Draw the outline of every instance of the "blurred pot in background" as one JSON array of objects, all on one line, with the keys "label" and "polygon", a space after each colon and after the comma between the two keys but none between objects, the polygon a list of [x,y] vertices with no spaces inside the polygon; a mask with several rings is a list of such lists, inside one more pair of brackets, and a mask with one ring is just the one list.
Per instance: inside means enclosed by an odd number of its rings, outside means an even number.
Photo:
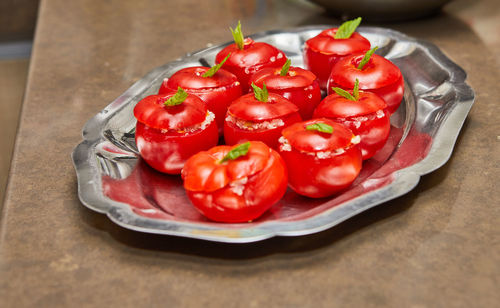
[{"label": "blurred pot in background", "polygon": [[361,16],[364,20],[377,21],[397,21],[420,18],[432,15],[437,13],[441,10],[442,6],[451,0],[367,0],[309,0],[325,8],[331,13],[335,15],[346,19]]}]

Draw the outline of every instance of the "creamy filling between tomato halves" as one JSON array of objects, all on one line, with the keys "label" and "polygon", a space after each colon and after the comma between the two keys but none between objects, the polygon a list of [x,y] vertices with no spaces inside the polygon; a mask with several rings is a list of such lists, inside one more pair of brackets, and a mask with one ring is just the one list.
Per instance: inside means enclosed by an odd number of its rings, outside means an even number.
[{"label": "creamy filling between tomato halves", "polygon": [[[359,144],[361,140],[361,138],[358,134],[357,136],[353,136],[351,139],[351,145],[345,148],[340,148],[333,151],[318,151],[314,152],[302,151],[298,150],[302,153],[313,156],[318,159],[325,159],[330,158],[334,156],[340,155],[344,153],[353,145]],[[283,136],[281,136],[278,141],[279,141],[280,145],[280,150],[283,151],[289,151],[293,150],[288,140]]]},{"label": "creamy filling between tomato halves", "polygon": [[229,114],[228,114],[225,120],[233,124],[239,128],[245,130],[260,130],[267,129],[265,130],[274,129],[285,125],[284,121],[280,119],[274,119],[270,121],[256,122],[249,121],[238,119]]},{"label": "creamy filling between tomato halves", "polygon": [[207,114],[205,119],[203,122],[190,126],[181,129],[175,130],[161,129],[161,133],[175,132],[180,133],[192,133],[197,131],[206,129],[215,119],[215,115],[211,111],[207,111]]}]

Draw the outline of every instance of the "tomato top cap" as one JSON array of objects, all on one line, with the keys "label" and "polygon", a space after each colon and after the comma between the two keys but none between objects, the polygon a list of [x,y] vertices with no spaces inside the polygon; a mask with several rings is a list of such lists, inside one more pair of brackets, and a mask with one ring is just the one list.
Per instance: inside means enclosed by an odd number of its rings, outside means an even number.
[{"label": "tomato top cap", "polygon": [[287,71],[287,75],[283,76],[281,75],[282,69],[276,68],[267,68],[260,70],[253,75],[252,75],[251,79],[255,84],[259,86],[265,83],[268,89],[279,89],[302,88],[310,86],[317,78],[312,72],[298,67],[290,66]]},{"label": "tomato top cap", "polygon": [[[264,169],[267,164],[271,154],[271,149],[263,143],[258,141],[250,141],[245,144],[241,144],[237,146],[229,146],[225,145],[213,147],[207,151],[203,151],[196,154],[187,160],[182,171],[182,177],[184,180],[184,188],[191,191],[201,191],[210,192],[220,189],[233,182],[253,175]],[[246,155],[241,155],[234,159],[229,159],[223,163],[219,162],[233,150],[244,145],[247,150]]]},{"label": "tomato top cap", "polygon": [[192,90],[196,90],[211,89],[223,87],[235,86],[238,81],[237,77],[233,74],[223,69],[220,69],[210,77],[202,77],[211,69],[203,66],[198,66],[196,67],[190,67],[179,70],[166,80],[167,87],[171,89],[176,89],[181,87],[189,91]]},{"label": "tomato top cap", "polygon": [[384,100],[374,93],[366,91],[360,91],[358,100],[354,101],[341,96],[335,93],[324,98],[316,108],[314,112],[314,117],[339,118],[344,118],[368,115],[387,108],[387,105]]},{"label": "tomato top cap", "polygon": [[264,103],[256,99],[254,93],[251,93],[244,95],[234,101],[228,108],[228,113],[238,119],[253,122],[259,122],[271,120],[289,115],[293,113],[298,112],[299,108],[284,97],[274,93],[268,93],[267,103]]},{"label": "tomato top cap", "polygon": [[[344,149],[350,147],[353,143],[352,141],[354,137],[353,132],[343,125],[326,118],[319,118],[293,124],[287,128],[283,129],[282,134],[291,146],[293,148],[299,151],[309,152],[330,151],[335,151],[338,149]],[[319,131],[315,129],[309,129],[307,128],[317,124],[318,126],[327,125],[331,128],[331,133]]]},{"label": "tomato top cap", "polygon": [[[138,121],[150,127],[158,129],[175,130],[181,129],[202,123],[206,119],[207,113],[206,104],[196,96],[191,94],[177,94],[180,92],[173,92],[163,95],[150,95],[138,102],[134,109],[134,115]],[[165,106],[165,102],[178,103],[180,98],[185,97],[181,103],[169,106]]]}]

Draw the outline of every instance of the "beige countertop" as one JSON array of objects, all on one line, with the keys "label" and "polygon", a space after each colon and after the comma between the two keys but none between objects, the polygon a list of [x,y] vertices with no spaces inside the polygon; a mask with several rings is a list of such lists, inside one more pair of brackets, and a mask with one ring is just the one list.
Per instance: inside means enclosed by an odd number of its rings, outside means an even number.
[{"label": "beige countertop", "polygon": [[440,169],[424,177],[414,190],[403,196],[372,209],[324,232],[297,238],[275,238],[254,244],[228,245],[164,236],[141,234],[121,228],[102,215],[88,210],[78,200],[75,174],[70,157],[72,150],[81,140],[81,129],[85,122],[150,70],[188,52],[231,40],[228,28],[241,19],[246,33],[314,24],[338,23],[319,8],[303,1],[144,1],[50,0],[41,3],[27,87],[5,201],[0,219],[0,307],[108,306],[284,307],[380,306],[403,307],[493,307],[500,302],[498,288],[500,276],[499,150],[500,140],[498,98],[500,94],[498,66],[500,14],[496,1],[457,1],[446,8],[446,13],[429,19],[383,25],[436,44],[469,74],[468,82],[476,92],[476,101],[463,127],[451,159]]}]

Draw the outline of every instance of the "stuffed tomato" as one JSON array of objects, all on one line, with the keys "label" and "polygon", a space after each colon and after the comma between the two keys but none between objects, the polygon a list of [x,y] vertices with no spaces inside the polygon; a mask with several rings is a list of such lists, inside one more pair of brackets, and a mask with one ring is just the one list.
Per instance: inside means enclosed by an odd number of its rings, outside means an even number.
[{"label": "stuffed tomato", "polygon": [[161,172],[172,174],[179,174],[186,160],[195,153],[208,149],[218,143],[218,132],[214,114],[208,110],[204,102],[196,96],[187,93],[179,87],[178,91],[162,95],[151,95],[140,101],[134,108],[134,115],[137,120],[135,136],[137,147],[143,159],[152,167]]},{"label": "stuffed tomato", "polygon": [[254,93],[244,95],[235,101],[229,106],[224,125],[224,137],[226,144],[232,145],[246,141],[254,140],[263,142],[272,148],[278,149],[278,140],[281,135],[281,130],[291,124],[301,121],[298,107],[280,95],[268,92],[265,83],[262,89],[254,85]]},{"label": "stuffed tomato", "polygon": [[362,166],[362,159],[361,152],[357,145],[361,139],[344,126],[329,119],[321,118],[293,124],[282,131],[279,152],[286,164],[289,174],[289,186],[298,194],[314,198],[327,197],[349,187],[358,175]]},{"label": "stuffed tomato", "polygon": [[249,38],[245,39],[242,33],[240,21],[235,30],[231,29],[235,43],[229,45],[220,51],[216,56],[215,62],[220,63],[229,55],[230,55],[223,68],[231,72],[236,75],[242,86],[243,93],[247,93],[250,89],[249,78],[256,72],[264,68],[271,67],[277,67],[281,68],[287,59],[284,53],[272,45],[262,42],[256,42]]},{"label": "stuffed tomato", "polygon": [[387,104],[389,113],[392,114],[397,110],[402,101],[404,92],[404,81],[403,76],[399,68],[390,61],[381,56],[372,53],[379,47],[375,47],[366,53],[360,53],[348,56],[337,62],[333,67],[328,82],[328,94],[333,93],[332,87],[336,87],[344,89],[353,89],[356,79],[359,79],[359,89],[374,93],[381,97]]},{"label": "stuffed tomato", "polygon": [[229,56],[229,54],[222,62],[210,68],[201,66],[184,68],[174,73],[171,77],[164,80],[159,90],[160,95],[175,91],[180,87],[184,89],[188,93],[196,95],[206,103],[208,110],[214,113],[219,131],[221,136],[225,115],[228,107],[230,103],[242,95],[242,91],[240,83],[235,75],[221,68]]},{"label": "stuffed tomato", "polygon": [[331,119],[346,126],[356,135],[360,136],[361,140],[359,144],[362,154],[363,160],[370,158],[380,149],[384,146],[389,136],[390,130],[390,122],[389,115],[386,109],[387,105],[379,96],[373,93],[358,90],[359,83],[357,79],[354,88],[351,93],[339,88],[334,88],[335,93],[330,95],[323,99],[314,112],[314,118],[320,118],[322,117]]},{"label": "stuffed tomato", "polygon": [[279,154],[261,142],[252,141],[234,146],[217,146],[192,156],[186,163],[182,171],[182,177],[184,181],[184,187],[191,202],[202,214],[211,220],[231,223],[248,222],[259,217],[274,204],[279,201],[286,191],[287,183],[287,169]]},{"label": "stuffed tomato", "polygon": [[263,69],[255,73],[251,78],[251,82],[260,87],[265,83],[269,92],[275,93],[284,97],[297,106],[302,119],[310,119],[312,115],[314,108],[318,105],[321,100],[321,91],[316,76],[311,72],[298,67],[291,66],[289,58],[282,68],[269,68]]},{"label": "stuffed tomato", "polygon": [[353,20],[345,22],[338,28],[326,29],[316,36],[306,41],[304,47],[304,61],[306,68],[314,73],[317,77],[321,88],[326,89],[328,79],[333,65],[340,59],[345,56],[355,53],[364,52],[370,49],[370,42],[364,37],[355,31],[361,21],[361,17]]}]

